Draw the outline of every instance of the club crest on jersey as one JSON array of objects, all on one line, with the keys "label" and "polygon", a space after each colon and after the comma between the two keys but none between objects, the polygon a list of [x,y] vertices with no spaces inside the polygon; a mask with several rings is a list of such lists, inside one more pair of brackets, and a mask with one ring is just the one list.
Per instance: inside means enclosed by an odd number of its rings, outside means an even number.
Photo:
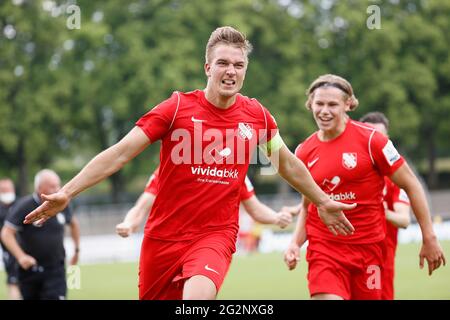
[{"label": "club crest on jersey", "polygon": [[357,153],[343,153],[342,156],[342,163],[345,168],[349,170],[354,169],[357,165]]},{"label": "club crest on jersey", "polygon": [[251,124],[245,123],[239,123],[238,126],[238,136],[243,140],[251,140],[253,136],[253,131],[252,133],[253,128]]}]

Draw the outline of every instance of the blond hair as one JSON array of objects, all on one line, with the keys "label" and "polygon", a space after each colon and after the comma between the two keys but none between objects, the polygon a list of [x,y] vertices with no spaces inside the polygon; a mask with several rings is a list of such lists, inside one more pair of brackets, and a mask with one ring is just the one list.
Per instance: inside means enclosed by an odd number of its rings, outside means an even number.
[{"label": "blond hair", "polygon": [[357,108],[359,103],[357,98],[355,96],[351,84],[345,79],[339,76],[331,74],[320,75],[316,80],[314,80],[306,92],[308,98],[305,104],[307,109],[311,110],[312,101],[314,97],[314,92],[317,88],[324,87],[334,87],[342,91],[344,95],[344,101],[350,99],[350,110],[352,111]]},{"label": "blond hair", "polygon": [[250,42],[246,38],[244,34],[230,26],[225,26],[218,28],[212,32],[210,37],[206,46],[206,50],[205,57],[206,63],[210,63],[211,53],[213,48],[220,44],[224,44],[232,46],[238,48],[242,49],[245,55],[246,59],[252,50],[252,46]]}]

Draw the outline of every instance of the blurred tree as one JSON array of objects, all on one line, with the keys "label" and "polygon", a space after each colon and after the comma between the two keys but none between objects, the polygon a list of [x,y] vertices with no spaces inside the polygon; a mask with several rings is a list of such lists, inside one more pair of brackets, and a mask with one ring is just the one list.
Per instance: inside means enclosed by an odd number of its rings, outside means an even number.
[{"label": "blurred tree", "polygon": [[[427,183],[432,188],[437,188],[439,185],[436,162],[438,156],[447,156],[450,149],[449,134],[450,94],[450,57],[449,53],[450,35],[450,3],[432,0],[410,2],[404,10],[409,13],[399,23],[401,29],[406,32],[402,42],[400,66],[404,72],[402,79],[402,83],[408,97],[409,102],[413,104],[420,116],[419,129],[417,133],[420,145],[417,151],[420,156],[425,156],[428,164],[428,170]],[[443,151],[447,149],[447,155]]]},{"label": "blurred tree", "polygon": [[0,96],[0,126],[2,134],[0,135],[1,165],[5,167],[4,174],[14,177],[18,183],[18,194],[27,193],[28,179],[30,175],[34,175],[35,171],[50,164],[55,152],[64,148],[62,141],[70,129],[70,114],[65,106],[70,97],[68,81],[52,66],[57,66],[60,55],[61,32],[64,28],[64,20],[53,17],[48,7],[44,10],[39,1],[1,1],[0,6],[0,28],[3,34],[0,38],[0,87],[2,88]]},{"label": "blurred tree", "polygon": [[[351,82],[360,101],[360,106],[352,117],[357,119],[364,113],[376,110],[385,112],[392,122],[391,136],[399,145],[401,150],[408,152],[415,161],[426,158],[428,162],[428,184],[432,187],[438,187],[437,174],[435,166],[437,155],[444,156],[444,150],[450,150],[448,139],[449,89],[448,57],[450,4],[432,0],[428,1],[412,0],[399,2],[325,1],[310,1],[306,3],[298,1],[285,1],[288,10],[293,6],[300,9],[294,11],[299,12],[297,28],[306,32],[298,32],[300,41],[291,50],[296,53],[298,61],[290,60],[288,56],[281,56],[280,61],[288,70],[286,79],[278,93],[274,95],[282,102],[286,97],[293,97],[290,103],[280,107],[287,111],[279,119],[280,128],[288,131],[288,136],[305,136],[305,131],[294,133],[292,128],[296,125],[288,122],[295,120],[309,131],[310,126],[308,121],[302,123],[294,114],[306,116],[304,109],[299,112],[294,110],[296,94],[303,105],[305,98],[300,96],[309,83],[319,75],[325,73],[335,73],[343,76]],[[366,22],[369,15],[366,10],[369,4],[379,5],[381,14],[381,29],[367,29]],[[297,29],[294,25],[281,34]],[[296,68],[295,64],[302,65],[300,70]]]},{"label": "blurred tree", "polygon": [[[79,95],[74,107],[83,110],[84,116],[79,118],[80,122],[78,128],[83,128],[83,145],[88,142],[90,148],[96,153],[116,142],[130,130],[137,119],[159,102],[169,97],[174,90],[189,91],[203,84],[201,80],[203,71],[202,51],[192,37],[185,36],[193,33],[193,21],[185,22],[185,15],[194,9],[191,4],[185,12],[183,7],[177,7],[177,3],[172,1],[134,2],[124,7],[123,1],[111,1],[106,5],[93,5],[90,1],[80,2],[83,9],[83,15],[92,18],[84,21],[81,30],[75,34],[74,40],[75,46],[71,57],[66,57],[75,70],[79,70],[80,76],[74,86]],[[125,187],[125,175],[130,178],[138,174],[150,174],[155,167],[148,167],[148,158],[139,157],[134,164],[111,176],[113,201],[120,201]],[[158,152],[146,153],[157,162]],[[197,7],[201,8],[199,0]]]},{"label": "blurred tree", "polygon": [[[176,90],[189,91],[207,85],[203,69],[205,45],[212,30],[223,25],[232,25],[245,32],[254,46],[243,94],[258,98],[276,117],[283,138],[291,149],[317,129],[312,117],[304,106],[306,88],[319,74],[334,73],[345,76],[353,85],[361,106],[352,117],[356,119],[364,113],[376,110],[384,111],[392,121],[391,137],[414,160],[429,159],[429,184],[438,185],[435,167],[436,157],[446,155],[450,149],[448,118],[450,110],[450,60],[449,55],[450,3],[434,0],[382,1],[288,0],[237,0],[223,1],[136,0],[125,3],[119,0],[100,2],[81,0],[75,2],[81,9],[81,29],[69,30],[66,26],[66,7],[75,1],[14,0],[0,2],[0,131],[0,172],[19,179],[21,194],[25,191],[27,180],[38,168],[54,164],[63,158],[71,167],[66,174],[72,176],[92,156],[119,140],[131,129],[138,118]],[[118,202],[132,179],[149,175],[158,162],[158,145],[150,148],[121,171],[110,178],[112,198]],[[366,25],[368,5],[379,5],[381,14],[381,29],[369,30]]]}]

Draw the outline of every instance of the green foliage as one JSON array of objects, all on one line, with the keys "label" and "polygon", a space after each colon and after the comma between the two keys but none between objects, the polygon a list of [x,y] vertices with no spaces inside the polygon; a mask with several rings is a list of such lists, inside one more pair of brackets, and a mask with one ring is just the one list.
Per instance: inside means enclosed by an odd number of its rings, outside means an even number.
[{"label": "green foliage", "polygon": [[[310,112],[304,107],[306,87],[320,74],[335,73],[350,79],[361,105],[351,116],[356,119],[366,112],[377,110],[385,112],[392,121],[391,136],[415,162],[426,158],[434,162],[436,155],[447,156],[450,149],[448,118],[450,111],[450,60],[449,56],[450,4],[439,0],[388,2],[341,1],[275,1],[271,0],[189,1],[168,0],[123,2],[118,0],[103,2],[80,0],[76,2],[81,9],[81,29],[69,30],[66,26],[68,1],[55,1],[55,8],[44,10],[44,0],[35,0],[16,5],[11,1],[1,1],[0,6],[0,130],[0,174],[10,175],[23,181],[43,166],[54,166],[70,178],[93,155],[119,140],[132,128],[136,120],[175,90],[186,91],[205,87],[206,80],[203,69],[205,44],[212,30],[221,25],[233,25],[247,34],[254,47],[243,91],[245,95],[257,97],[275,116],[285,141],[292,150],[316,129]],[[157,147],[147,151],[122,172],[120,189],[128,188],[135,177],[149,174],[158,161]],[[366,27],[367,5],[378,4],[381,9],[381,29],[370,30]],[[6,26],[14,28],[16,34],[7,38]]]}]

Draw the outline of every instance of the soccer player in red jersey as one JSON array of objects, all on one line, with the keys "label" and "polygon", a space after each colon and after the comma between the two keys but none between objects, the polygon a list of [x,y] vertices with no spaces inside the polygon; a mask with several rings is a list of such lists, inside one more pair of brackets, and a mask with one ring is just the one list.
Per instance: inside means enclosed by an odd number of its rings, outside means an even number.
[{"label": "soccer player in red jersey", "polygon": [[157,195],[145,227],[139,266],[139,299],[215,299],[227,272],[235,246],[238,229],[238,217],[239,195],[252,156],[257,147],[265,151],[269,159],[281,176],[318,206],[322,221],[331,228],[337,228],[341,234],[352,234],[353,227],[345,216],[342,210],[352,210],[357,204],[346,204],[332,200],[314,181],[305,166],[289,150],[280,137],[274,117],[255,99],[251,99],[240,94],[248,64],[248,54],[251,50],[251,45],[242,33],[231,27],[222,27],[215,30],[207,43],[204,68],[207,79],[206,89],[184,93],[174,92],[170,98],[159,104],[138,120],[135,127],[121,140],[95,157],[70,181],[58,193],[42,196],[45,202],[25,217],[24,223],[42,223],[65,207],[71,199],[84,190],[107,178],[144,150],[149,144],[158,140],[162,141],[160,157],[160,181]]},{"label": "soccer player in red jersey", "polygon": [[[127,237],[136,232],[142,222],[150,211],[158,192],[157,189],[157,185],[159,181],[159,166],[151,176],[146,186],[144,191],[138,199],[135,204],[127,213],[123,221],[116,225],[116,233],[123,237]],[[247,213],[256,221],[263,224],[273,224],[279,226],[280,228],[284,228],[292,222],[292,214],[285,212],[276,212],[258,200],[255,194],[253,185],[248,177],[246,177],[240,193],[240,201],[243,205]]]},{"label": "soccer player in red jersey", "polygon": [[116,225],[116,233],[123,237],[127,237],[136,232],[142,222],[150,211],[152,207],[157,194],[157,185],[159,178],[159,166],[153,173],[150,177],[145,188],[143,193],[139,197],[135,204],[127,213],[123,221]]},{"label": "soccer player in red jersey", "polygon": [[307,195],[304,196],[297,225],[290,244],[285,253],[285,261],[289,269],[295,269],[299,256],[299,248],[308,240],[307,256],[308,266],[308,285],[311,297],[315,299],[381,299],[381,269],[383,261],[383,243],[385,236],[385,229],[383,200],[384,176],[389,176],[392,181],[406,191],[422,231],[423,243],[420,253],[420,267],[427,260],[430,274],[446,260],[434,232],[424,192],[416,177],[388,138],[371,127],[350,119],[346,112],[356,109],[358,103],[350,83],[341,77],[333,75],[323,75],[314,81],[307,91],[308,97],[306,106],[311,111],[319,129],[296,148],[296,156],[305,163],[317,184],[333,199],[349,203],[357,203],[356,208],[345,212],[356,231],[347,237],[340,236],[335,227],[325,225],[321,222],[315,205],[310,202]]},{"label": "soccer player in red jersey", "polygon": [[[386,224],[386,237],[384,241],[384,250],[382,274],[382,300],[394,300],[394,295],[395,254],[397,246],[398,234],[398,228],[406,228],[410,223],[410,204],[409,199],[405,191],[397,186],[387,177],[385,177],[385,186],[383,192],[383,198],[385,210]],[[370,112],[362,117],[360,121],[373,127],[384,135],[388,136],[389,121],[383,113],[379,112]]]},{"label": "soccer player in red jersey", "polygon": [[284,228],[289,225],[292,221],[293,214],[286,212],[276,212],[272,209],[260,201],[257,197],[255,193],[254,188],[249,178],[246,177],[240,193],[240,200],[246,212],[257,222],[263,224],[271,224],[279,226],[280,228]]}]

